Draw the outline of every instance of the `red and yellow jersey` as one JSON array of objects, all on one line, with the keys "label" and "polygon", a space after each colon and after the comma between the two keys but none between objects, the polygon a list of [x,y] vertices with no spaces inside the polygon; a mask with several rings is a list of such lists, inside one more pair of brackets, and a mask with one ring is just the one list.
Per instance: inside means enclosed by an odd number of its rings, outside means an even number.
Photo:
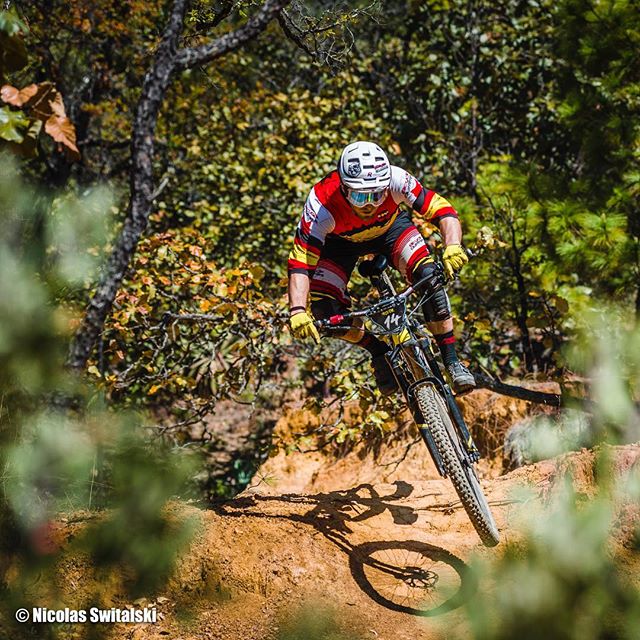
[{"label": "red and yellow jersey", "polygon": [[333,235],[354,243],[367,241],[378,237],[386,232],[396,219],[401,204],[411,206],[421,220],[435,224],[444,217],[450,216],[457,217],[457,212],[447,200],[433,191],[425,189],[414,176],[399,167],[391,166],[391,180],[387,197],[373,217],[363,220],[355,214],[340,189],[340,179],[337,171],[333,171],[313,187],[304,206],[303,212],[295,234],[294,244],[289,256],[289,272],[302,272],[312,274],[318,262],[327,236]]}]

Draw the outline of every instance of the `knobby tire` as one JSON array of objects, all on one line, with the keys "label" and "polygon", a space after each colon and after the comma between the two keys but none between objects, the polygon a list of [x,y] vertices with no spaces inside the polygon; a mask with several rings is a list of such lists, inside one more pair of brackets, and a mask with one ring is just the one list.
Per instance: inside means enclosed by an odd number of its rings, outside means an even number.
[{"label": "knobby tire", "polygon": [[484,545],[491,547],[499,543],[499,533],[488,504],[478,481],[475,471],[471,465],[466,465],[460,460],[463,456],[457,436],[443,399],[432,385],[426,384],[416,389],[416,398],[420,410],[440,456],[443,466],[457,493],[467,514]]}]

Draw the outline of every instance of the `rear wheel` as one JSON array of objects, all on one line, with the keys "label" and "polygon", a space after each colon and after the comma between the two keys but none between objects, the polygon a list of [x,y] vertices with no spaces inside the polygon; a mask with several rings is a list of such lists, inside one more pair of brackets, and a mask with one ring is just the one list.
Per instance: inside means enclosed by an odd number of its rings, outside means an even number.
[{"label": "rear wheel", "polygon": [[496,546],[500,540],[499,533],[490,509],[472,465],[468,463],[444,401],[433,385],[427,383],[420,386],[415,393],[419,409],[423,417],[442,461],[443,467],[454,486],[463,506],[483,543],[487,546]]}]

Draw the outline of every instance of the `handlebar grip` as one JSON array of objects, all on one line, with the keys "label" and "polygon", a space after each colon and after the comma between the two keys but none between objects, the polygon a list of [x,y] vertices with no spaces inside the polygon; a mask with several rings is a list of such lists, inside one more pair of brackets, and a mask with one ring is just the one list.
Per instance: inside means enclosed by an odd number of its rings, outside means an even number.
[{"label": "handlebar grip", "polygon": [[320,319],[314,321],[314,325],[319,328],[323,327],[336,326],[341,324],[345,320],[344,315],[340,314],[336,314],[328,318]]}]

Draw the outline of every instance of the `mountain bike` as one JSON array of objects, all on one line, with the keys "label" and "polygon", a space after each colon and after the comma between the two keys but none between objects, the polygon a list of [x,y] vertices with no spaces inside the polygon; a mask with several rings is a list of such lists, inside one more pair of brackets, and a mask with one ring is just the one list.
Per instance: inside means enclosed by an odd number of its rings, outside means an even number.
[{"label": "mountain bike", "polygon": [[426,295],[411,309],[407,301],[412,294],[421,292],[427,287],[431,292],[446,285],[443,267],[438,263],[435,272],[397,294],[386,270],[387,260],[383,254],[359,264],[359,272],[370,281],[379,294],[379,301],[359,310],[335,315],[315,322],[317,327],[330,331],[350,329],[352,320],[360,319],[368,331],[386,341],[391,347],[386,357],[426,446],[441,476],[450,479],[466,512],[483,543],[487,546],[496,546],[501,538],[478,479],[474,465],[480,460],[480,454],[465,423],[452,391],[443,374],[432,345],[432,339],[415,316]]}]

